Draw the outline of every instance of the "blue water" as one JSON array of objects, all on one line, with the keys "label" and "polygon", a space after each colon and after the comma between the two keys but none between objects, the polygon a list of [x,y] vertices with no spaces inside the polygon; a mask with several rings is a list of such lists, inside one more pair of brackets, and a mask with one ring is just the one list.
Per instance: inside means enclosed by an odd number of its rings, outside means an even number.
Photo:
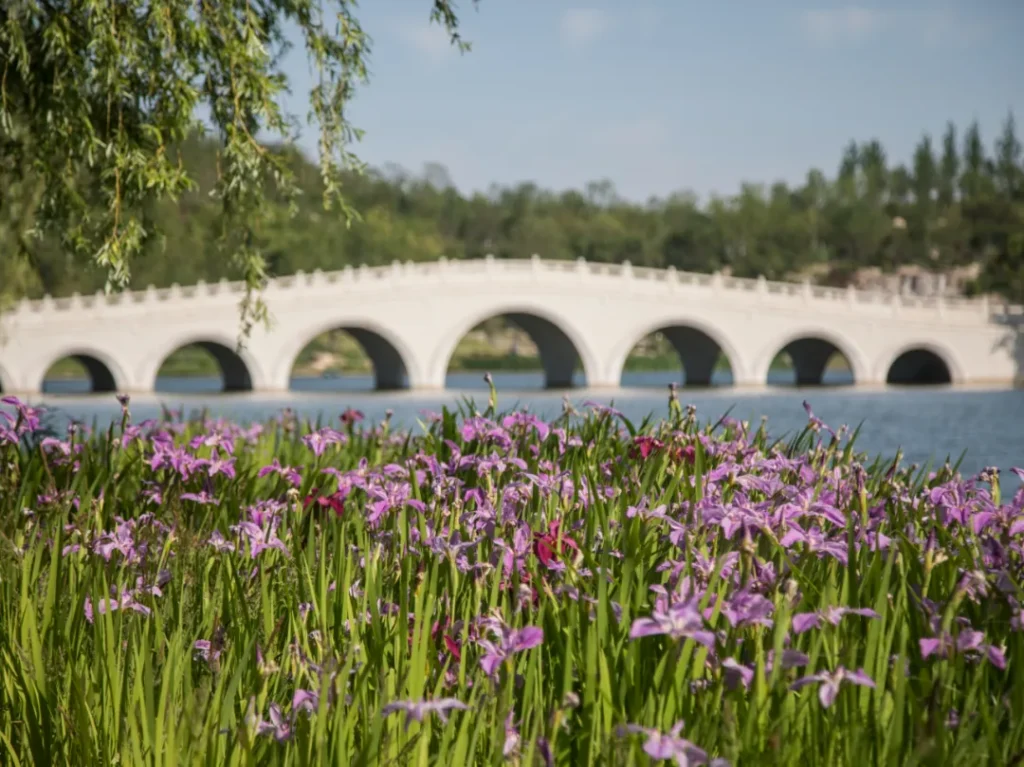
[{"label": "blue water", "polygon": [[[962,470],[973,473],[987,466],[1024,466],[1024,390],[967,390],[944,387],[891,388],[864,390],[841,386],[849,381],[848,373],[830,372],[825,381],[839,385],[796,389],[791,374],[777,370],[768,381],[781,385],[750,393],[718,385],[709,389],[680,389],[680,401],[695,405],[702,420],[716,420],[731,409],[731,415],[756,423],[767,416],[771,434],[778,436],[797,431],[807,423],[801,401],[809,399],[817,415],[833,426],[864,424],[857,445],[866,452],[891,457],[901,448],[907,462],[943,462],[949,455],[955,460],[966,449]],[[287,407],[308,418],[333,419],[348,406],[362,410],[370,420],[378,420],[392,409],[394,423],[415,429],[423,410],[439,410],[467,395],[485,403],[487,390],[480,374],[450,374],[446,392],[372,392],[370,376],[296,379],[289,394],[220,393],[220,379],[160,379],[158,394],[133,397],[130,410],[136,420],[159,415],[161,404],[191,412],[206,408],[211,416],[246,421],[261,420]],[[544,391],[541,373],[495,373],[502,408],[525,404],[543,416],[559,415],[564,395],[577,404],[589,399],[613,403],[629,417],[638,420],[649,414],[664,415],[667,411],[667,384],[680,378],[678,372],[625,373],[622,388],[615,390]],[[121,414],[113,395],[82,394],[83,381],[52,381],[41,399],[59,419],[95,420],[104,425]],[[728,384],[728,373],[714,382]]]}]

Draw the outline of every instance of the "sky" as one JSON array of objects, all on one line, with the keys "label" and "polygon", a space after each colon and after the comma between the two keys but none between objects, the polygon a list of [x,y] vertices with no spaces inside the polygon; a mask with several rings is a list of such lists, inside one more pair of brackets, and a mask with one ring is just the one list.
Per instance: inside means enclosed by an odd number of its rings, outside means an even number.
[{"label": "sky", "polygon": [[[548,189],[583,188],[588,181],[610,179],[620,196],[637,202],[686,190],[702,196],[735,194],[743,181],[800,183],[813,166],[833,176],[847,142],[880,139],[892,162],[907,162],[924,131],[938,140],[950,119],[961,129],[977,119],[989,148],[1011,109],[1024,137],[1024,0],[891,0],[874,4],[748,0],[481,0],[476,10],[469,0],[459,2],[464,36],[473,50],[463,55],[449,45],[443,30],[429,22],[430,0],[363,0],[356,14],[373,41],[370,83],[361,87],[350,111],[351,121],[366,133],[354,151],[370,166],[398,165],[417,174],[430,162],[445,166],[454,185],[466,193],[528,181]],[[312,73],[299,44],[284,63],[293,87],[287,109],[305,118]],[[298,142],[313,157],[316,152],[316,131],[306,127]]]}]

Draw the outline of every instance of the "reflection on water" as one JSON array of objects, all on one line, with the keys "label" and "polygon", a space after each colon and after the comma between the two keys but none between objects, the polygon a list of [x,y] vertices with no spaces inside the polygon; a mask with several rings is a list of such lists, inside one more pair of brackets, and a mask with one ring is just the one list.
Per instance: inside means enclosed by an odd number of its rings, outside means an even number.
[{"label": "reflection on water", "polygon": [[[751,392],[721,386],[702,389],[682,389],[681,402],[695,405],[702,421],[716,420],[727,412],[756,426],[762,416],[769,419],[770,434],[778,438],[804,428],[807,419],[801,403],[808,398],[818,416],[831,426],[864,424],[857,446],[871,455],[893,456],[901,448],[908,462],[955,460],[966,450],[963,471],[973,473],[987,466],[1010,467],[1024,465],[1024,390],[969,391],[941,387],[865,390],[847,387],[776,388]],[[252,393],[221,394],[217,379],[182,379],[162,381],[168,389],[178,385],[181,390],[133,397],[131,408],[134,420],[160,416],[161,403],[190,412],[206,410],[211,417],[224,417],[244,422],[265,419],[288,407],[306,418],[332,420],[348,406],[362,410],[370,421],[381,420],[390,409],[394,424],[416,429],[424,411],[439,411],[443,405],[453,406],[465,395],[484,402],[486,387],[480,374],[450,374],[447,392],[368,392],[372,378],[298,379],[291,392],[280,394]],[[527,406],[547,419],[559,416],[566,395],[578,406],[587,399],[614,404],[635,422],[652,413],[659,417],[667,414],[667,394],[664,387],[676,377],[672,372],[625,374],[622,388],[614,390],[543,391],[541,373],[496,373],[500,407]],[[76,394],[62,385],[63,394],[41,398],[59,420],[72,418],[105,426],[121,412],[113,395]],[[1015,476],[1004,472],[1004,494],[1018,485]],[[788,382],[780,374],[774,381]]]}]

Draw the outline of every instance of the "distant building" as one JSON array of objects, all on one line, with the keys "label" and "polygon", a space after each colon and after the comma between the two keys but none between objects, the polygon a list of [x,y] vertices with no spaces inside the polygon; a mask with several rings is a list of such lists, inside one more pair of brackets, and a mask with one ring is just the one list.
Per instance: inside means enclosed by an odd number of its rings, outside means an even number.
[{"label": "distant building", "polygon": [[902,266],[893,272],[884,273],[877,267],[863,268],[854,273],[851,282],[855,287],[865,290],[875,290],[887,293],[898,293],[923,296],[959,296],[964,294],[968,285],[979,277],[982,268],[978,262],[967,266],[954,268],[941,272],[932,271],[917,265]]}]

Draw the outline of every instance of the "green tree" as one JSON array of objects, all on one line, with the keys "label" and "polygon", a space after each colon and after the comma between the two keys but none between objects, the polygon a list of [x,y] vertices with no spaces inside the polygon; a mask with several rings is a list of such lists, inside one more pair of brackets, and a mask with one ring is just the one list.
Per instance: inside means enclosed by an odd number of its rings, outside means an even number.
[{"label": "green tree", "polygon": [[938,178],[937,167],[930,136],[926,134],[921,140],[915,150],[913,160],[913,192],[914,202],[908,223],[912,230],[913,239],[920,249],[919,258],[930,258],[932,246],[932,233],[935,221],[935,195]]},{"label": "green tree", "polygon": [[[864,267],[892,268],[909,263],[936,270],[969,263],[985,270],[976,288],[1016,296],[1014,269],[1024,270],[1016,239],[1024,227],[1021,204],[1004,181],[1015,155],[1005,127],[993,162],[987,157],[976,125],[963,134],[963,157],[956,157],[957,134],[947,125],[938,160],[926,141],[910,159],[914,173],[889,161],[880,141],[848,144],[840,174],[831,179],[814,170],[800,184],[744,185],[738,195],[713,197],[703,205],[693,193],[682,192],[637,204],[621,199],[609,182],[601,182],[556,194],[531,184],[492,188],[486,193],[460,195],[443,167],[427,163],[419,174],[394,166],[364,172],[340,171],[347,201],[363,214],[360,225],[349,227],[344,216],[323,209],[324,182],[318,164],[290,145],[266,145],[287,168],[300,194],[292,198],[267,186],[265,217],[251,244],[264,256],[268,275],[355,265],[438,258],[477,258],[491,252],[499,257],[525,258],[537,252],[545,258],[589,260],[709,272],[729,267],[737,276],[787,278],[807,276],[838,286],[847,285]],[[216,184],[220,140],[190,134],[172,150],[196,184],[176,199],[149,200],[141,212],[163,236],[148,236],[131,264],[134,287],[217,280],[233,273],[220,244],[223,222],[222,203],[204,192]],[[0,249],[0,283],[21,295],[87,293],[103,287],[109,273],[91,261],[73,257],[55,236],[26,239],[31,260],[10,261]],[[35,204],[30,184],[22,191],[5,186],[6,198]],[[0,226],[0,238],[9,243],[13,232]]]},{"label": "green tree", "polygon": [[1020,166],[1022,153],[1021,143],[1017,137],[1014,115],[1010,113],[1005,120],[1002,132],[996,143],[995,162],[995,172],[1000,192],[1009,199],[1016,200],[1024,198],[1024,184],[1022,184],[1022,170]]},{"label": "green tree", "polygon": [[953,204],[956,193],[956,187],[960,170],[960,160],[957,143],[956,127],[950,121],[943,138],[943,151],[939,169],[939,188],[938,202],[943,209],[947,209]]},{"label": "green tree", "polygon": [[964,138],[963,167],[960,179],[960,191],[963,198],[968,199],[977,199],[985,194],[988,180],[987,176],[988,164],[978,124],[974,122],[969,127]]},{"label": "green tree", "polygon": [[[219,243],[249,287],[242,317],[246,327],[263,315],[257,293],[266,278],[266,260],[257,244],[271,215],[268,188],[294,209],[298,187],[287,153],[273,151],[256,139],[263,134],[290,141],[297,121],[280,106],[289,84],[281,66],[281,55],[287,48],[286,27],[296,28],[317,73],[310,95],[312,115],[319,127],[319,167],[324,207],[338,206],[348,219],[354,212],[340,193],[344,170],[359,167],[350,147],[359,134],[347,121],[346,108],[358,85],[366,81],[370,41],[354,14],[355,0],[221,0],[197,3],[192,0],[10,0],[0,5],[0,207],[24,252],[22,233],[36,230],[55,233],[64,249],[88,256],[106,272],[108,288],[127,285],[132,262],[153,235],[152,202],[177,197],[195,188],[195,177],[174,149],[200,127],[199,112],[204,110],[220,142],[212,191],[219,202]],[[454,0],[432,0],[431,18],[447,30],[454,45],[462,46]],[[38,187],[38,205],[26,204]]]}]

